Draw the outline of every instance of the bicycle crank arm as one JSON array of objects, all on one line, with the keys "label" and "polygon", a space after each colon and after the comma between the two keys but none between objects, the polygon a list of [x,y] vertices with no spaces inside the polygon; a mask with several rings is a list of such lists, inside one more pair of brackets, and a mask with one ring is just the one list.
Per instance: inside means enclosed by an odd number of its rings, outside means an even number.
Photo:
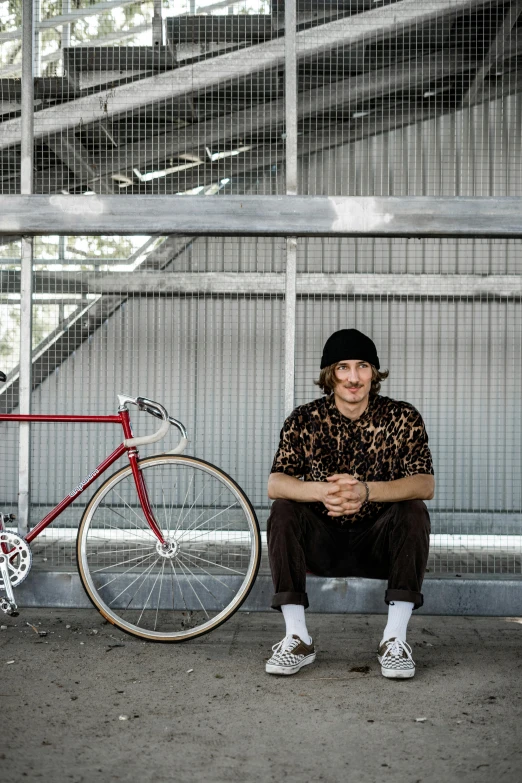
[{"label": "bicycle crank arm", "polygon": [[7,596],[7,598],[0,597],[0,610],[12,616],[18,616],[17,605],[15,601],[8,568],[6,555],[0,553],[0,573]]}]

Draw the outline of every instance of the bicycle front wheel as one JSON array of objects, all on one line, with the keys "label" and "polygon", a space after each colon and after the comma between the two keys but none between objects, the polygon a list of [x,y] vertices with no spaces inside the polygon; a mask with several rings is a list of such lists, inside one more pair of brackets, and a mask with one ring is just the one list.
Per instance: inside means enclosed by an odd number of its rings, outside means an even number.
[{"label": "bicycle front wheel", "polygon": [[168,546],[162,546],[148,525],[138,498],[130,465],[115,473],[99,488],[84,512],[78,532],[77,551],[80,577],[89,598],[106,619],[126,632],[145,639],[157,641],[183,641],[211,631],[227,620],[242,604],[250,591],[258,571],[261,551],[259,526],[253,509],[246,495],[230,477],[215,466],[193,457],[169,455],[160,455],[139,461],[154,516]]}]

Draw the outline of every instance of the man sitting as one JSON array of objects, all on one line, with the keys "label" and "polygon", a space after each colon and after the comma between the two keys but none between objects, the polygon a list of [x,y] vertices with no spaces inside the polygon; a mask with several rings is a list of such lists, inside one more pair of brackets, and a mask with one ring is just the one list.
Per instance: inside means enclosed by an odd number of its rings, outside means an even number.
[{"label": "man sitting", "polygon": [[407,626],[413,610],[423,605],[421,588],[428,557],[430,522],[424,500],[434,497],[433,465],[423,420],[414,406],[379,395],[381,383],[389,374],[381,371],[376,347],[371,339],[355,329],[344,329],[331,335],[324,347],[318,384],[326,396],[296,408],[285,421],[268,484],[268,495],[273,501],[267,531],[270,564],[275,591],[271,607],[283,612],[287,634],[274,648],[265,670],[272,674],[294,674],[317,657],[305,620],[305,608],[309,606],[306,590],[306,572],[329,577],[358,576],[387,580],[388,619],[377,654],[383,676],[390,678],[410,678],[416,673],[411,648],[406,642]]}]

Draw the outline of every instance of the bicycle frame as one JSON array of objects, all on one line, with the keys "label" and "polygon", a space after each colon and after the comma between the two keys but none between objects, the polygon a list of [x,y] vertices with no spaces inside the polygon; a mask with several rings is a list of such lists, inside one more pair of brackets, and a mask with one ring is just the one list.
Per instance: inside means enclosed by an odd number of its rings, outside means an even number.
[{"label": "bicycle frame", "polygon": [[[133,475],[139,500],[146,519],[151,529],[161,544],[166,545],[164,536],[153,515],[146,485],[138,464],[138,452],[135,446],[126,446],[123,442],[104,460],[37,524],[28,533],[25,537],[25,542],[30,543],[46,528],[94,482],[103,473],[127,451]],[[21,414],[0,414],[0,422],[37,422],[121,424],[126,439],[133,437],[128,409],[120,409],[118,415],[96,416]]]}]

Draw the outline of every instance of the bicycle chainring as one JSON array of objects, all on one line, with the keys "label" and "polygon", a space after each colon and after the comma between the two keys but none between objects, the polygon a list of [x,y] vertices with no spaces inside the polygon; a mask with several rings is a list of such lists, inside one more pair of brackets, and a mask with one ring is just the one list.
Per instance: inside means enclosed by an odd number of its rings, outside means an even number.
[{"label": "bicycle chainring", "polygon": [[[0,532],[0,558],[6,566],[10,581],[11,587],[15,587],[25,580],[30,570],[32,562],[32,554],[28,544],[25,540],[15,533],[8,532],[4,530]],[[4,581],[5,567],[0,567],[0,591],[5,591],[6,587]]]}]

